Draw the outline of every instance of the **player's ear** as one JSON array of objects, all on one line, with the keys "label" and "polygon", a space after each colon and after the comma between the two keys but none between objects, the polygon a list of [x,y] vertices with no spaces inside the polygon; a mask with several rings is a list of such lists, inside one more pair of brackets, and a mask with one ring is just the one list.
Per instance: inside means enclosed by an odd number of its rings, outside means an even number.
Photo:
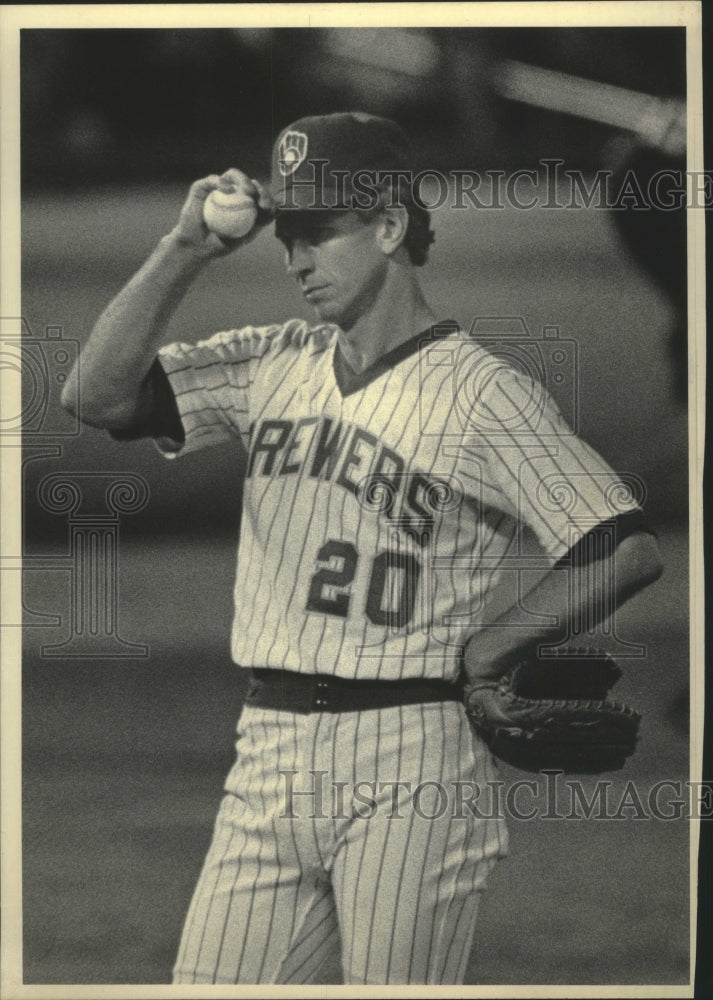
[{"label": "player's ear", "polygon": [[383,253],[389,256],[393,255],[403,243],[405,238],[409,220],[407,211],[405,207],[396,205],[383,207],[380,214],[376,234],[377,243]]}]

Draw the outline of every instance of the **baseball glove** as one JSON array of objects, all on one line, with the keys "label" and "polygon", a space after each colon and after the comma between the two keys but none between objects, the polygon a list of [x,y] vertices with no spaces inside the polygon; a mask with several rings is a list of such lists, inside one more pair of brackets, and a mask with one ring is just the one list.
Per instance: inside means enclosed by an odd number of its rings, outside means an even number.
[{"label": "baseball glove", "polygon": [[556,659],[540,660],[534,655],[526,657],[496,680],[465,683],[464,701],[467,714],[475,730],[499,759],[528,772],[552,769],[573,773],[597,773],[619,769],[636,748],[640,715],[628,706],[607,700],[608,692],[622,675],[622,670],[608,653],[582,653],[559,655]]}]

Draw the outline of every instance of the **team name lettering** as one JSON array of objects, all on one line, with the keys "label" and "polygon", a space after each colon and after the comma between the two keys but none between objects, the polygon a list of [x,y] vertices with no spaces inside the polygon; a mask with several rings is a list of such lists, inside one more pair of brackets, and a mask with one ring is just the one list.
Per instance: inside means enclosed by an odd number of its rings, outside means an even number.
[{"label": "team name lettering", "polygon": [[314,459],[310,473],[311,477],[316,478],[331,479],[340,454],[349,432],[349,428],[342,429],[342,423],[338,424],[336,428],[332,433],[333,420],[326,418],[321,421],[321,425],[316,446]]},{"label": "team name lettering", "polygon": [[[308,436],[302,437],[302,429],[313,425],[317,422],[318,417],[306,417],[297,421],[292,429],[280,470],[281,476],[299,472],[305,457],[306,450],[309,446],[310,440]],[[297,453],[292,461],[289,460],[295,451]]]},{"label": "team name lettering", "polygon": [[284,446],[288,438],[293,425],[291,421],[271,420],[265,420],[260,426],[254,436],[251,446],[247,476],[252,475],[254,463],[261,454],[265,456],[262,467],[262,474],[268,476],[272,474],[277,454]]},{"label": "team name lettering", "polygon": [[[379,440],[373,435],[357,427],[352,434],[349,448],[346,454],[337,478],[338,483],[358,496],[358,484],[370,459],[373,459],[373,454]],[[357,475],[356,481],[350,476]]]},{"label": "team name lettering", "polygon": [[353,494],[364,508],[385,517],[397,527],[410,535],[422,547],[427,544],[434,525],[434,514],[438,511],[439,482],[419,472],[405,473],[406,461],[396,452],[380,442],[375,435],[356,425],[327,418],[305,417],[297,420],[273,419],[251,426],[247,477],[269,477],[305,474],[311,478],[326,482],[332,481]]}]

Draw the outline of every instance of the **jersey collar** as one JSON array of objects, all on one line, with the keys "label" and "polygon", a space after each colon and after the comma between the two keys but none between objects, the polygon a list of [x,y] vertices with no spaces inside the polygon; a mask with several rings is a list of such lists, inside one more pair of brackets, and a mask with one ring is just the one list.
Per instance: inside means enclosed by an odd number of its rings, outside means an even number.
[{"label": "jersey collar", "polygon": [[371,366],[360,373],[354,373],[344,358],[337,339],[333,359],[333,368],[335,380],[342,396],[346,397],[363,389],[391,369],[417,352],[422,346],[426,346],[434,340],[450,336],[461,327],[455,320],[448,319],[439,322],[420,332],[383,355]]}]

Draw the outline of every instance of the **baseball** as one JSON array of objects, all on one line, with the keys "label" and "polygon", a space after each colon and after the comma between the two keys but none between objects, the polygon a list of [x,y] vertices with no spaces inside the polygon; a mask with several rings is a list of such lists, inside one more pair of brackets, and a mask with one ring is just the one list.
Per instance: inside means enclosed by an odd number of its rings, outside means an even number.
[{"label": "baseball", "polygon": [[219,236],[231,239],[237,239],[246,236],[252,229],[257,216],[257,207],[254,200],[242,190],[234,190],[230,192],[225,192],[221,190],[213,190],[204,203],[203,214],[205,223],[210,230]]}]

